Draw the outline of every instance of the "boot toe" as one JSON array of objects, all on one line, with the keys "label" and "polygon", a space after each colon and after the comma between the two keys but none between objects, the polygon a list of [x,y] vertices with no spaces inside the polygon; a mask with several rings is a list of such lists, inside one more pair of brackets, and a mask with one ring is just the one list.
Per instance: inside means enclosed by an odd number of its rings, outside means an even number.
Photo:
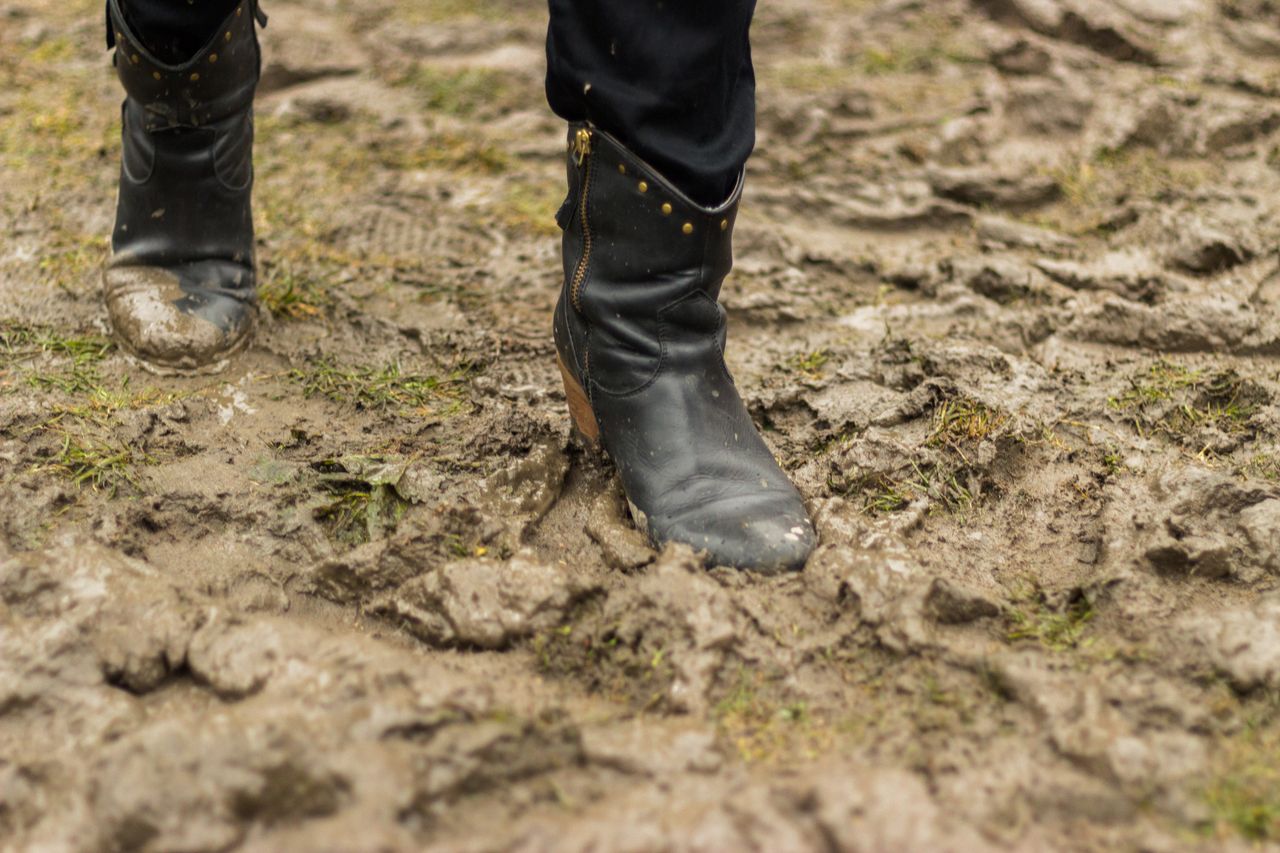
[{"label": "boot toe", "polygon": [[784,501],[773,495],[729,498],[710,503],[663,521],[650,521],[650,534],[655,543],[679,542],[707,552],[710,564],[768,573],[800,571],[816,544],[816,533],[797,494]]},{"label": "boot toe", "polygon": [[205,282],[234,281],[234,277],[244,275],[243,270],[211,268],[207,264],[198,269],[178,271],[158,267],[136,266],[115,266],[105,271],[105,299],[112,327],[124,348],[137,357],[156,366],[180,370],[198,370],[217,365],[243,346],[251,333],[255,310],[253,305],[207,286]]}]

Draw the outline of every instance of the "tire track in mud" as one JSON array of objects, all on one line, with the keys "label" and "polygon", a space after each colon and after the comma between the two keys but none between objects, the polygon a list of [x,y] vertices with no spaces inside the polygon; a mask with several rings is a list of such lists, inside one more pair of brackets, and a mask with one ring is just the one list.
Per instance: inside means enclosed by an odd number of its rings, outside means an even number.
[{"label": "tire track in mud", "polygon": [[560,194],[559,132],[539,104],[539,70],[523,61],[537,45],[543,10],[534,3],[280,5],[264,38],[277,89],[261,98],[258,207],[268,320],[258,345],[221,378],[163,379],[140,374],[105,342],[95,279],[111,197],[113,98],[87,2],[57,11],[21,2],[0,37],[0,112],[0,215],[13,237],[0,262],[8,315],[0,332],[0,849],[815,849],[1204,849],[1278,838],[1276,572],[1280,466],[1274,275],[1277,34],[1264,3],[796,1],[759,12],[761,130],[727,303],[733,328],[728,357],[755,417],[814,510],[823,544],[802,576],[762,579],[706,568],[680,548],[655,555],[631,526],[609,469],[570,447],[546,329],[560,272],[549,220]]}]

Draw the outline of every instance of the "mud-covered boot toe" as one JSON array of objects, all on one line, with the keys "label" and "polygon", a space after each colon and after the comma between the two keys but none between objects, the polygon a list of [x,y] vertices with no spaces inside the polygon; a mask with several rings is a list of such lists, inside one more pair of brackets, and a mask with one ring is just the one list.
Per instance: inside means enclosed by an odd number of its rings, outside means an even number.
[{"label": "mud-covered boot toe", "polygon": [[[256,306],[221,289],[185,284],[183,273],[157,267],[121,266],[108,268],[104,275],[105,302],[112,327],[121,345],[126,351],[152,365],[176,370],[191,371],[217,367],[249,341],[255,324]],[[204,271],[206,280],[210,277],[234,282],[236,273],[229,265],[213,263],[214,269]]]},{"label": "mud-covered boot toe", "polygon": [[816,542],[815,531],[798,496],[781,496],[763,495],[710,503],[668,518],[650,519],[650,537],[657,542],[680,542],[706,552],[709,565],[751,569],[766,573],[796,571],[802,569]]}]

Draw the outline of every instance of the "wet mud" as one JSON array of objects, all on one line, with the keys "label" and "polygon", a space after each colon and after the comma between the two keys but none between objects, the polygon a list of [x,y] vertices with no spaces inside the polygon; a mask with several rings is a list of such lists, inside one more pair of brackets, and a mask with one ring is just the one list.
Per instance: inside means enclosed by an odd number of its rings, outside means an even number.
[{"label": "wet mud", "polygon": [[761,124],[725,299],[731,321],[728,360],[756,421],[810,505],[822,542],[803,574],[763,578],[705,565],[690,549],[648,547],[608,466],[573,444],[549,326],[560,274],[554,212],[563,194],[563,131],[541,100],[543,6],[535,2],[273,2],[258,109],[257,212],[263,302],[255,342],[217,375],[166,376],[145,372],[110,340],[100,281],[113,210],[119,94],[101,45],[99,6],[11,0],[0,9],[0,850],[1242,850],[1280,842],[1280,276],[1275,249],[1280,178],[1280,18],[1265,0],[796,0],[762,5],[755,29]]}]

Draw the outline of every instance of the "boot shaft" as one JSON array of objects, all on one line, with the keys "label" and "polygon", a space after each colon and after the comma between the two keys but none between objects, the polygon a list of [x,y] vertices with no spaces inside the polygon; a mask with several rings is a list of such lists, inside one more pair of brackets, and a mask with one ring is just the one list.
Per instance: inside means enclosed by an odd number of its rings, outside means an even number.
[{"label": "boot shaft", "polygon": [[705,350],[724,349],[724,313],[717,301],[722,282],[732,268],[732,235],[742,189],[742,180],[728,200],[713,208],[701,207],[609,134],[586,123],[570,126],[567,162],[569,194],[557,218],[563,228],[564,288],[561,310],[557,312],[557,332],[562,348],[592,385],[617,393],[643,386],[663,362],[674,359],[703,360]]},{"label": "boot shaft", "polygon": [[218,124],[250,109],[260,74],[261,59],[254,20],[263,20],[255,0],[243,0],[227,18],[205,46],[185,62],[172,64],[161,61],[145,47],[142,39],[133,31],[120,6],[121,0],[108,0],[108,18],[115,49],[115,67],[128,99],[126,110],[135,117],[140,130],[151,133],[169,130],[202,128]]}]

